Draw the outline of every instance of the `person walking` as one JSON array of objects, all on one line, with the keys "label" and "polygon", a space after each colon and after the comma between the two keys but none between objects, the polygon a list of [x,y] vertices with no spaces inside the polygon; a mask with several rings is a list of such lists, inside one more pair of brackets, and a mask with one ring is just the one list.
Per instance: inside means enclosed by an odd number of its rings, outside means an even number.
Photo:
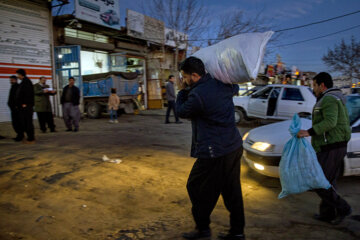
[{"label": "person walking", "polygon": [[348,113],[345,105],[346,99],[341,90],[333,87],[333,81],[331,76],[327,72],[322,72],[314,77],[313,86],[314,92],[317,98],[317,102],[313,109],[312,128],[305,130],[300,130],[297,135],[299,138],[312,136],[312,145],[317,153],[317,157],[326,177],[332,186],[330,189],[317,189],[316,192],[321,199],[319,213],[314,216],[315,219],[331,223],[335,225],[340,224],[344,218],[351,214],[352,210],[350,206],[336,191],[336,184],[337,180],[342,173],[344,158],[347,152],[347,144],[351,137],[351,131]]},{"label": "person walking", "polygon": [[219,238],[230,240],[241,240],[245,239],[244,232],[245,223],[243,201],[240,180],[240,160],[243,152],[241,136],[235,124],[234,113],[233,96],[237,94],[239,90],[238,85],[225,84],[213,78],[205,72],[205,68],[203,63],[200,59],[193,57],[189,57],[181,63],[182,84],[179,86],[181,90],[178,94],[176,102],[177,115],[181,118],[191,119],[192,127],[192,137],[191,156],[197,158],[191,171],[188,179],[187,186],[188,193],[192,204],[192,213],[196,226],[195,231],[184,233],[183,237],[187,239],[210,239],[211,235],[210,224],[210,216],[217,202],[220,195],[222,194],[226,208],[230,211],[230,230],[226,233],[219,235]]},{"label": "person walking", "polygon": [[43,75],[40,79],[38,83],[34,85],[35,103],[34,111],[37,113],[39,123],[41,131],[45,134],[47,130],[46,123],[51,132],[55,132],[55,126],[53,118],[52,109],[50,100],[49,96],[52,95],[52,96],[56,94],[56,91],[53,91],[46,83],[46,79]]},{"label": "person walking", "polygon": [[24,139],[24,132],[26,132],[27,140],[23,142],[30,145],[35,143],[33,120],[34,94],[33,84],[29,78],[27,78],[26,73],[24,69],[19,69],[15,72],[17,73],[17,78],[21,80],[21,82],[18,87],[16,93],[16,98],[15,100],[18,111],[20,124],[20,131],[16,140],[20,141]]},{"label": "person walking", "polygon": [[16,105],[16,95],[19,85],[17,82],[17,78],[15,75],[11,75],[13,76],[10,76],[10,82],[11,86],[9,94],[8,103],[11,113],[11,119],[13,128],[16,134],[16,137],[13,139],[18,142],[21,141],[22,141],[21,132],[21,123],[19,115],[19,110]]},{"label": "person walking", "polygon": [[117,112],[119,108],[120,100],[116,93],[116,90],[117,89],[113,88],[111,90],[111,95],[109,97],[108,101],[108,105],[110,113],[110,123],[118,123]]},{"label": "person walking", "polygon": [[170,75],[168,79],[168,83],[166,85],[166,95],[168,103],[168,108],[167,108],[165,124],[169,124],[170,123],[169,119],[171,111],[172,109],[176,120],[176,123],[182,123],[179,119],[176,112],[176,106],[175,102],[176,98],[175,89],[174,82],[175,84],[175,79],[174,75]]},{"label": "person walking", "polygon": [[[67,128],[66,132],[67,131],[71,131],[78,132],[79,130],[79,125],[80,117],[81,117],[79,108],[80,100],[80,90],[75,85],[75,81],[74,77],[70,77],[69,79],[69,83],[68,85],[64,87],[63,92],[61,98],[61,102],[63,109],[63,116],[65,124]],[[74,130],[73,128],[74,125]]]}]

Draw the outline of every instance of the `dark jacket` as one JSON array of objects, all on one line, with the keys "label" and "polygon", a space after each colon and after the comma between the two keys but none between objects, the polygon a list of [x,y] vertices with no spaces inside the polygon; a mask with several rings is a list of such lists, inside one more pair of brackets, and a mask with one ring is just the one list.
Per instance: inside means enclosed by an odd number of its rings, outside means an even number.
[{"label": "dark jacket", "polygon": [[173,83],[169,81],[166,85],[166,96],[168,101],[174,101],[176,100],[176,96],[175,92],[174,83]]},{"label": "dark jacket", "polygon": [[61,98],[61,104],[63,105],[65,102],[65,95],[68,90],[72,91],[72,98],[71,103],[76,106],[80,104],[80,89],[75,86],[74,85],[71,89],[68,84],[67,86],[64,87]]},{"label": "dark jacket", "polygon": [[178,94],[176,104],[177,113],[179,117],[191,119],[192,125],[192,139],[191,156],[195,158],[216,158],[221,157],[236,150],[242,146],[242,139],[235,123],[234,112],[233,96],[237,93],[239,89],[238,85],[225,84],[212,78],[209,74],[208,73],[189,89],[181,90]]},{"label": "dark jacket", "polygon": [[16,96],[17,90],[19,86],[19,85],[20,84],[16,83],[12,85],[9,93],[8,104],[9,107],[12,111],[15,110],[16,106]]},{"label": "dark jacket", "polygon": [[20,108],[22,108],[22,105],[26,104],[28,106],[26,107],[32,108],[34,105],[34,92],[33,85],[31,81],[31,80],[26,77],[21,81],[21,82],[16,92],[16,106]]},{"label": "dark jacket", "polygon": [[346,101],[346,97],[342,93],[340,89],[333,88],[326,91],[318,98],[313,110],[312,124],[312,128],[309,129],[309,133],[312,137],[312,144],[316,152],[325,151],[336,148],[342,147],[346,147],[348,142],[351,137],[351,130],[348,112],[345,105]]}]

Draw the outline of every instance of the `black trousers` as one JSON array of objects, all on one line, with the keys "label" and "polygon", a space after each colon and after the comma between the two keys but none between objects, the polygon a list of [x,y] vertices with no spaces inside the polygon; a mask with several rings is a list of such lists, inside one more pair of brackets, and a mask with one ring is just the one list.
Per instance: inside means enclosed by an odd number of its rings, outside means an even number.
[{"label": "black trousers", "polygon": [[17,138],[20,138],[21,136],[21,121],[19,113],[19,110],[15,109],[11,109],[11,116],[12,124],[13,128],[17,135]]},{"label": "black trousers", "polygon": [[46,132],[47,128],[46,127],[46,124],[51,131],[55,131],[55,127],[54,123],[53,116],[52,112],[37,112],[38,119],[40,127],[40,129],[44,132]]},{"label": "black trousers", "polygon": [[179,119],[176,112],[176,106],[175,101],[168,101],[168,106],[166,114],[166,122],[169,122],[169,118],[170,116],[171,110],[173,110],[176,121],[177,123],[179,120]]},{"label": "black trousers", "polygon": [[25,132],[27,135],[27,139],[28,141],[32,141],[35,139],[34,135],[33,116],[33,111],[32,107],[27,107],[23,108],[20,108],[19,113],[20,123],[21,121],[20,136],[18,137],[23,138]]},{"label": "black trousers", "polygon": [[329,150],[317,154],[318,160],[323,170],[326,177],[332,186],[330,189],[317,189],[316,192],[321,199],[320,208],[320,215],[325,217],[331,219],[335,218],[337,214],[345,214],[350,210],[350,206],[344,199],[340,197],[336,191],[336,183],[339,176],[340,176],[343,169],[343,160],[347,152],[347,148],[345,147]]},{"label": "black trousers", "polygon": [[240,180],[240,161],[243,151],[242,147],[237,150],[225,156],[219,158],[205,159],[197,159],[192,169],[188,180],[187,187],[189,196],[192,203],[192,212],[196,225],[197,229],[202,230],[208,229],[210,224],[210,216],[221,193],[226,207],[230,213],[230,223],[231,227],[230,232],[237,234],[242,234],[245,224],[243,201]]}]

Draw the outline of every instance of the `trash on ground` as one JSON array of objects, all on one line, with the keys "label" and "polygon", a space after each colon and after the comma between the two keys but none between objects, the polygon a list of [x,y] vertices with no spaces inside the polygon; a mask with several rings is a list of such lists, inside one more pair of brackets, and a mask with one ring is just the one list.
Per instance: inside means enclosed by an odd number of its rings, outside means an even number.
[{"label": "trash on ground", "polygon": [[103,155],[102,160],[105,162],[107,162],[119,164],[123,161],[120,159],[111,159],[109,158],[105,155]]}]

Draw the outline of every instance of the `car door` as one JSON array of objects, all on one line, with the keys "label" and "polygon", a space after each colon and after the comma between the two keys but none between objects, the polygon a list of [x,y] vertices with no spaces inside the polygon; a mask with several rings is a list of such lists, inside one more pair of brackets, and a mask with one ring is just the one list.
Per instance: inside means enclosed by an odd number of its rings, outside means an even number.
[{"label": "car door", "polygon": [[265,118],[267,113],[269,97],[273,87],[266,87],[251,95],[249,100],[248,107],[248,115],[261,118]]},{"label": "car door", "polygon": [[295,113],[303,112],[305,107],[305,100],[299,88],[295,87],[284,87],[281,96],[279,103],[278,101],[278,106],[277,117],[281,119],[288,119],[292,118]]},{"label": "car door", "polygon": [[353,125],[352,129],[352,133],[350,142],[348,144],[348,151],[347,156],[345,159],[345,170],[344,168],[345,175],[360,175],[360,120]]}]

